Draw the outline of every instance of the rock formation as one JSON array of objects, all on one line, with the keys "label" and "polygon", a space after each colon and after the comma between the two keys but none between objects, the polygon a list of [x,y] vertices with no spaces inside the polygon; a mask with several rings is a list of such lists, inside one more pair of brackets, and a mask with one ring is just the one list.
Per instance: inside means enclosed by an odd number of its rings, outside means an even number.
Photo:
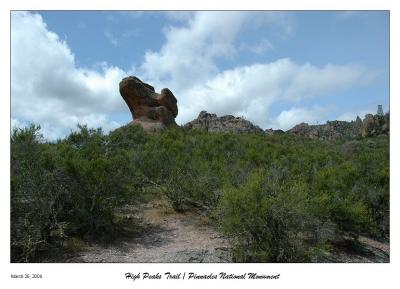
[{"label": "rock formation", "polygon": [[325,124],[319,125],[309,125],[306,123],[302,123],[297,125],[291,129],[286,132],[301,136],[313,138],[326,139],[350,139],[358,137],[360,134],[360,129],[356,126],[354,121],[350,122],[344,121],[329,121]]},{"label": "rock formation", "polygon": [[353,121],[349,122],[345,121],[329,121],[325,124],[319,125],[309,125],[306,123],[302,123],[295,126],[286,132],[289,133],[305,137],[324,139],[353,139],[359,137],[368,137],[383,134],[389,134],[389,113],[383,116],[367,114],[363,121],[358,117]]},{"label": "rock formation", "polygon": [[363,122],[361,133],[363,137],[367,137],[367,136],[375,134],[375,133],[378,128],[378,126],[374,119],[373,115],[371,114],[367,114],[364,119]]},{"label": "rock formation", "polygon": [[120,94],[127,104],[131,112],[133,121],[130,124],[140,124],[147,132],[156,132],[166,127],[176,125],[175,118],[178,114],[177,101],[172,92],[167,88],[162,89],[160,93],[156,93],[154,87],[133,76],[123,78],[119,85]]},{"label": "rock formation", "polygon": [[259,127],[253,124],[249,121],[239,117],[235,117],[231,115],[227,115],[219,117],[215,114],[212,114],[205,111],[201,111],[197,118],[190,122],[184,125],[185,128],[190,129],[200,129],[205,130],[209,132],[230,133],[263,133],[263,130]]},{"label": "rock formation", "polygon": [[219,117],[215,114],[202,111],[196,119],[183,126],[188,129],[202,129],[209,132],[232,133],[263,133],[266,135],[274,135],[291,134],[299,136],[317,139],[338,140],[349,140],[361,137],[368,137],[383,134],[389,134],[389,112],[383,116],[369,114],[365,116],[364,121],[358,116],[355,121],[329,121],[325,124],[317,125],[310,125],[306,123],[301,123],[286,131],[280,130],[266,129],[264,132],[261,128],[242,118],[229,115]]},{"label": "rock formation", "polygon": [[365,118],[362,123],[361,134],[364,137],[374,136],[382,134],[389,134],[389,129],[390,125],[389,120],[389,113],[385,114],[387,115],[383,115],[375,114],[377,115],[367,114]]}]

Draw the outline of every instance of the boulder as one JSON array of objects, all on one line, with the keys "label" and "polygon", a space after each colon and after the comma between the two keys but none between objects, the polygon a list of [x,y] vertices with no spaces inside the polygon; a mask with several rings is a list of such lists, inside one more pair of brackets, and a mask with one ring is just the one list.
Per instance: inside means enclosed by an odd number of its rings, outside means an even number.
[{"label": "boulder", "polygon": [[160,93],[156,93],[153,86],[143,82],[138,77],[130,76],[123,79],[119,84],[119,90],[122,97],[129,107],[133,121],[130,123],[140,125],[148,132],[156,132],[166,127],[172,126],[176,125],[175,118],[178,113],[177,100],[171,91],[167,88],[162,89]]}]

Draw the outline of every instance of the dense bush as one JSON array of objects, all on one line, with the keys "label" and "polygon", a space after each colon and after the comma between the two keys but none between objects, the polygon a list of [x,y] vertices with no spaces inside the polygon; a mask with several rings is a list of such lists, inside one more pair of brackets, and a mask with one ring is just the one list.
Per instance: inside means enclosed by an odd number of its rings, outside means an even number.
[{"label": "dense bush", "polygon": [[64,237],[65,222],[58,218],[64,202],[67,203],[70,198],[68,189],[64,186],[65,182],[65,177],[62,172],[54,168],[54,161],[48,156],[48,152],[39,131],[40,127],[32,125],[29,128],[14,130],[11,137],[11,241],[12,257],[14,261],[27,261],[34,258],[38,250],[47,246],[51,239]]},{"label": "dense bush", "polygon": [[364,235],[385,239],[389,238],[389,138],[385,136],[348,141],[335,141],[313,140],[287,135],[272,136],[256,135],[211,134],[203,131],[189,131],[179,127],[166,130],[158,134],[147,134],[139,126],[126,126],[104,135],[100,129],[94,130],[81,125],[78,131],[55,143],[45,142],[40,136],[38,127],[32,125],[30,128],[13,130],[11,138],[11,195],[12,255],[14,261],[32,261],[37,252],[71,237],[77,237],[96,240],[114,236],[115,227],[114,210],[123,204],[148,200],[148,191],[157,192],[150,197],[159,198],[166,197],[177,212],[194,209],[201,210],[214,217],[214,224],[230,236],[233,243],[236,261],[300,262],[311,261],[337,237],[346,234],[353,236]]},{"label": "dense bush", "polygon": [[302,184],[287,185],[275,172],[271,172],[266,169],[259,169],[250,176],[246,183],[238,187],[229,187],[225,189],[221,204],[223,229],[234,238],[237,245],[235,253],[236,261],[243,262],[285,262],[308,261],[307,253],[300,241],[301,234],[306,233],[310,220],[307,208],[307,192]]},{"label": "dense bush", "polygon": [[108,150],[108,137],[104,136],[100,130],[89,129],[85,126],[79,126],[79,131],[72,133],[68,138],[55,144],[45,143],[39,132],[40,127],[32,126],[25,129],[13,129],[11,139],[11,244],[13,261],[24,261],[33,260],[39,251],[54,246],[61,246],[66,238],[76,236],[90,240],[101,240],[112,236],[115,229],[114,218],[114,211],[116,207],[131,200],[140,194],[141,186],[138,172],[128,160],[132,159],[132,152],[123,148],[117,149],[114,146],[112,154]]}]

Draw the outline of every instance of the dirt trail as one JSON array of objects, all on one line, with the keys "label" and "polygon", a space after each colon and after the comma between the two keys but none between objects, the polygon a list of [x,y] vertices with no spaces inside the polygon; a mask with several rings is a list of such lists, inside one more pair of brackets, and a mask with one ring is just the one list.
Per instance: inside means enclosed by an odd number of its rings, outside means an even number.
[{"label": "dirt trail", "polygon": [[[144,204],[140,207],[126,206],[118,212],[118,216],[126,220],[127,228],[131,233],[107,246],[96,244],[89,245],[79,252],[62,256],[62,262],[97,263],[101,262],[110,263],[215,263],[233,262],[228,241],[223,236],[207,225],[207,218],[196,213],[177,213],[165,202]],[[316,262],[352,263],[389,262],[390,250],[389,244],[380,242],[360,236],[357,244],[345,239],[340,243],[335,245],[330,253],[320,257]]]},{"label": "dirt trail", "polygon": [[231,262],[228,242],[218,233],[210,227],[206,225],[203,219],[197,215],[188,213],[184,214],[179,214],[162,204],[147,204],[142,209],[142,213],[135,216],[129,209],[125,210],[124,214],[131,214],[132,220],[136,222],[140,220],[142,224],[142,231],[138,234],[132,237],[119,240],[110,245],[106,246],[93,245],[69,258],[65,262],[77,262],[138,263],[144,262],[147,263],[155,262],[159,263],[168,262],[180,263],[181,262],[209,262],[213,263],[222,262]]}]

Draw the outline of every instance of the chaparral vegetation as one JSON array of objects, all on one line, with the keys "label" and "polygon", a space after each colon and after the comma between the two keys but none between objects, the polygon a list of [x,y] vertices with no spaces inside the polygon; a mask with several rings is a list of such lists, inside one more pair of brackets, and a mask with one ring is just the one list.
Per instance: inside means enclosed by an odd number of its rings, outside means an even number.
[{"label": "chaparral vegetation", "polygon": [[90,241],[107,242],[119,234],[122,229],[116,210],[124,204],[138,205],[151,200],[165,198],[177,212],[193,211],[206,214],[211,224],[231,241],[234,262],[314,262],[330,250],[337,240],[346,236],[356,242],[360,235],[383,241],[389,241],[389,135],[347,140],[323,140],[291,135],[239,134],[222,133],[216,134],[176,127],[167,129],[157,134],[148,134],[139,126],[124,126],[105,135],[101,129],[92,129],[82,125],[68,136],[55,142],[48,142],[42,137],[39,126],[33,125],[25,128],[14,128],[11,134],[11,262],[35,262],[50,248],[65,248],[66,244]]}]

